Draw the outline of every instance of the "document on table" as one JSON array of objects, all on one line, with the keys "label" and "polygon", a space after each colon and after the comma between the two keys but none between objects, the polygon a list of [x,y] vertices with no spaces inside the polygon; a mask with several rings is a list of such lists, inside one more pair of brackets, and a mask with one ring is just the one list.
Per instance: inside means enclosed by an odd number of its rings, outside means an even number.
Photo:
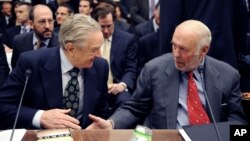
[{"label": "document on table", "polygon": [[[15,129],[15,130],[14,134],[13,139],[12,141],[21,141],[25,134],[27,130],[25,129]],[[8,130],[0,131],[0,133],[1,141],[10,141],[10,138],[12,133],[12,129]]]}]

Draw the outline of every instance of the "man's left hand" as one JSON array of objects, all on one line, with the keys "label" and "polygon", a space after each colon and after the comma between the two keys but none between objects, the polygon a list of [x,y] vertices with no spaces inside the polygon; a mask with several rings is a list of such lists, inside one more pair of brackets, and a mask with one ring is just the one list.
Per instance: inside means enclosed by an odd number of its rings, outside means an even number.
[{"label": "man's left hand", "polygon": [[118,84],[113,84],[109,85],[108,92],[108,93],[116,95],[117,94],[125,91],[125,89],[126,89],[124,85],[120,83],[116,83]]}]

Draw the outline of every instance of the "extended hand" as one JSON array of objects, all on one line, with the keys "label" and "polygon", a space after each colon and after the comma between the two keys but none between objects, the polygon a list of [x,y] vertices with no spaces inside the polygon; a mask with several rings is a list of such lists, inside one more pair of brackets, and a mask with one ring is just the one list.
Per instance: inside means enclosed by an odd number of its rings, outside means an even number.
[{"label": "extended hand", "polygon": [[86,128],[87,129],[110,129],[108,130],[112,129],[112,125],[110,121],[109,120],[105,120],[99,117],[89,114],[89,118],[94,121],[93,122],[93,123]]},{"label": "extended hand", "polygon": [[64,128],[81,129],[81,127],[79,125],[79,121],[76,119],[68,115],[67,115],[70,111],[70,109],[64,110],[66,109],[54,109],[50,110],[44,111],[41,117],[41,127],[45,128],[46,129],[51,129]]}]

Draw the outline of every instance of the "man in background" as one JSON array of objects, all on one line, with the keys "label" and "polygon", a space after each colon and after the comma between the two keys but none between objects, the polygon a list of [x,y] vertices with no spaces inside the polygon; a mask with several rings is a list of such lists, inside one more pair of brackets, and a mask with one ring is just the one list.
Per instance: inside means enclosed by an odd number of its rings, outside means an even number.
[{"label": "man in background", "polygon": [[44,5],[37,5],[33,7],[32,8],[29,15],[30,19],[30,21],[33,31],[31,32],[21,34],[14,37],[13,42],[13,53],[11,61],[11,65],[13,69],[14,68],[18,59],[19,55],[23,52],[31,50],[35,50],[43,48],[58,47],[58,37],[53,33],[54,25],[54,21],[52,12],[48,6]]}]

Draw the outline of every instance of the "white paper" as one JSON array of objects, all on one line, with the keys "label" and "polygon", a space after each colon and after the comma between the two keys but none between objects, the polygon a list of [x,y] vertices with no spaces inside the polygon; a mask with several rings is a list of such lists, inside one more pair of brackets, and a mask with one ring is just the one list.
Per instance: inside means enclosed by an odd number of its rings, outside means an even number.
[{"label": "white paper", "polygon": [[[11,141],[21,141],[24,136],[26,132],[26,129],[15,129],[14,135],[13,136],[13,140]],[[12,129],[8,130],[5,130],[0,132],[1,141],[10,141],[10,138],[12,133]]]},{"label": "white paper", "polygon": [[180,134],[181,134],[185,141],[192,141],[185,131],[184,129],[179,129]]}]

